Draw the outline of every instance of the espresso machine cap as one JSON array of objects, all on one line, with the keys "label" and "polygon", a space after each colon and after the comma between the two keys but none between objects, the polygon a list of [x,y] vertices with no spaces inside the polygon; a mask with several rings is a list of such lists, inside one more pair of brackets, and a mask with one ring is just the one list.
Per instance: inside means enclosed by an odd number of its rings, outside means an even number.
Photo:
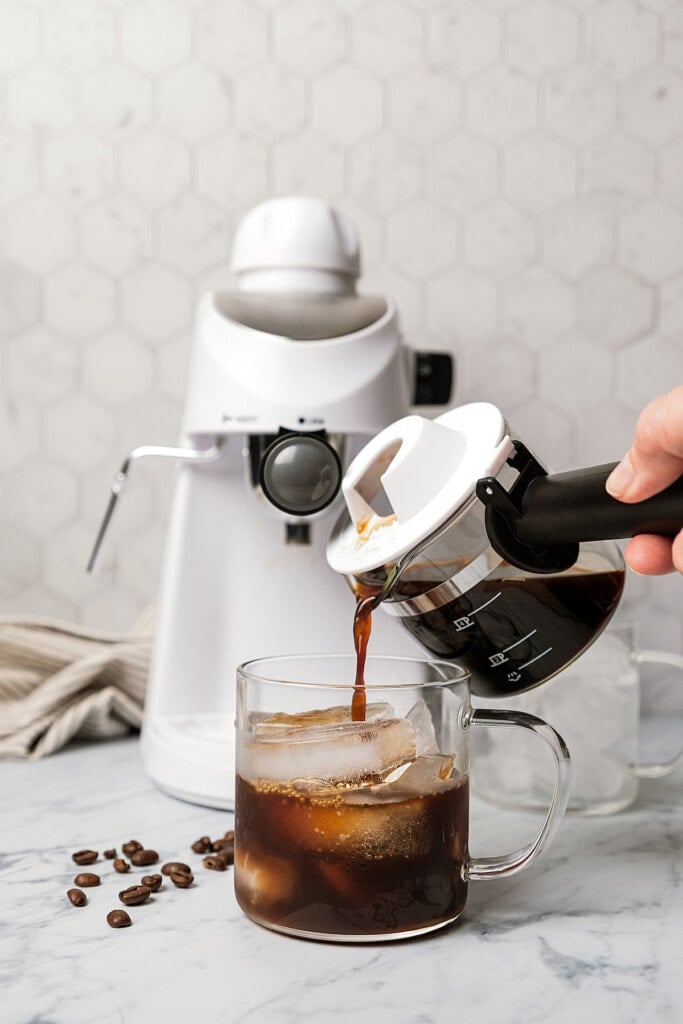
[{"label": "espresso machine cap", "polygon": [[[359,576],[380,566],[393,563],[432,535],[439,527],[459,514],[466,512],[477,499],[476,486],[479,479],[496,475],[513,451],[504,418],[497,407],[489,403],[480,402],[460,406],[432,420],[415,415],[404,417],[380,432],[358,455],[349,466],[341,486],[350,518],[334,534],[328,545],[327,560],[332,569],[346,576]],[[387,497],[394,515],[378,515],[371,503],[382,487]]]}]

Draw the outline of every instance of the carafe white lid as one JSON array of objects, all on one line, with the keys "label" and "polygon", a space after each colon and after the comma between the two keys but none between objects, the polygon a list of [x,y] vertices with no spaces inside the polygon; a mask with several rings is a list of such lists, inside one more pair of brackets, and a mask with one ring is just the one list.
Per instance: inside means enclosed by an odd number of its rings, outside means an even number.
[{"label": "carafe white lid", "polygon": [[[392,564],[430,535],[459,511],[468,508],[475,496],[476,482],[483,477],[496,475],[513,450],[504,418],[497,407],[489,403],[477,402],[454,408],[431,421],[415,414],[405,417],[388,426],[366,445],[349,466],[341,485],[351,521],[331,538],[327,548],[327,560],[333,570],[346,576],[357,576],[382,566]],[[388,518],[377,515],[371,504],[381,487],[384,491],[394,514]]]}]

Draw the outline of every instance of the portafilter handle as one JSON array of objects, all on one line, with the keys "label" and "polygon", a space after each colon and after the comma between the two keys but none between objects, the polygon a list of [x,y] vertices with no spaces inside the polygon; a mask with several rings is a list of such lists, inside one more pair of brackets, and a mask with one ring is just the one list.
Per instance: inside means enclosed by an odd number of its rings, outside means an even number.
[{"label": "portafilter handle", "polygon": [[509,463],[520,470],[520,475],[508,493],[494,477],[480,479],[477,484],[477,495],[486,507],[486,528],[493,547],[509,562],[532,572],[556,572],[571,567],[578,556],[578,542],[628,538],[642,533],[673,537],[683,528],[683,477],[652,498],[634,503],[625,503],[614,498],[604,489],[607,479],[617,464],[613,463],[549,475],[520,442],[514,441],[515,454]]}]

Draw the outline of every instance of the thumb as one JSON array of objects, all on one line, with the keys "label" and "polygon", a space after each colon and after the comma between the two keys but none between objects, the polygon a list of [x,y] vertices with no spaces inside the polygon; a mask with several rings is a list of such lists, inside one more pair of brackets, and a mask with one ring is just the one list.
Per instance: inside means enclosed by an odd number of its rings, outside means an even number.
[{"label": "thumb", "polygon": [[657,494],[683,475],[683,385],[652,401],[643,411],[638,420],[634,442],[625,457],[613,471],[606,483],[606,490],[614,497],[625,502],[638,502]]}]

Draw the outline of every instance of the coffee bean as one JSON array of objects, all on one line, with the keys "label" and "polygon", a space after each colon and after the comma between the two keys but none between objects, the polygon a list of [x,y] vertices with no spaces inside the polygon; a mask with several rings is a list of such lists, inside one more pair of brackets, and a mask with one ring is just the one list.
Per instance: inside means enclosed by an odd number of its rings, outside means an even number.
[{"label": "coffee bean", "polygon": [[93,850],[83,850],[72,854],[72,860],[79,865],[88,865],[94,863],[98,858],[98,852]]},{"label": "coffee bean", "polygon": [[127,873],[130,869],[130,864],[121,858],[115,858],[113,862],[113,866],[116,872],[121,873]]},{"label": "coffee bean", "polygon": [[202,863],[208,870],[225,871],[226,867],[224,859],[218,856],[209,856],[205,856]]},{"label": "coffee bean", "polygon": [[138,851],[143,849],[143,845],[136,840],[131,840],[123,844],[122,850],[125,855],[130,857],[134,853]]},{"label": "coffee bean", "polygon": [[121,902],[128,906],[140,905],[148,900],[151,894],[151,889],[145,885],[132,885],[119,893],[119,898]]},{"label": "coffee bean", "polygon": [[85,872],[77,875],[74,879],[74,884],[85,888],[89,887],[100,886],[100,876],[93,873]]},{"label": "coffee bean", "polygon": [[180,871],[174,871],[169,874],[170,879],[176,887],[185,889],[190,887],[194,880],[193,876],[190,872]]},{"label": "coffee bean", "polygon": [[203,836],[193,843],[191,848],[194,852],[199,854],[208,852],[212,847],[212,842],[209,836]]},{"label": "coffee bean", "polygon": [[225,865],[228,866],[234,864],[234,847],[230,847],[222,850],[216,854],[217,858],[224,862]]},{"label": "coffee bean", "polygon": [[148,866],[158,862],[159,858],[157,851],[149,849],[141,849],[131,854],[130,859],[135,866]]},{"label": "coffee bean", "polygon": [[108,849],[103,851],[103,856],[107,859],[112,859],[116,858],[116,849]]},{"label": "coffee bean", "polygon": [[132,922],[130,917],[126,911],[118,909],[116,909],[109,912],[106,918],[107,922],[111,927],[116,929],[130,926]]},{"label": "coffee bean", "polygon": [[162,874],[167,876],[172,874],[173,872],[191,874],[191,869],[187,864],[180,862],[166,862],[161,869]]},{"label": "coffee bean", "polygon": [[235,838],[235,834],[234,830],[230,830],[225,833],[224,836],[225,839],[231,841],[234,845]]},{"label": "coffee bean", "polygon": [[149,888],[151,892],[157,892],[160,888],[163,880],[161,874],[152,874],[154,875],[142,876],[141,883]]},{"label": "coffee bean", "polygon": [[76,888],[72,888],[67,891],[68,898],[73,905],[79,907],[84,906],[87,902],[87,895],[80,889]]},{"label": "coffee bean", "polygon": [[214,852],[218,852],[222,850],[227,849],[234,848],[234,841],[226,838],[222,838],[217,840],[212,843],[211,850]]}]

